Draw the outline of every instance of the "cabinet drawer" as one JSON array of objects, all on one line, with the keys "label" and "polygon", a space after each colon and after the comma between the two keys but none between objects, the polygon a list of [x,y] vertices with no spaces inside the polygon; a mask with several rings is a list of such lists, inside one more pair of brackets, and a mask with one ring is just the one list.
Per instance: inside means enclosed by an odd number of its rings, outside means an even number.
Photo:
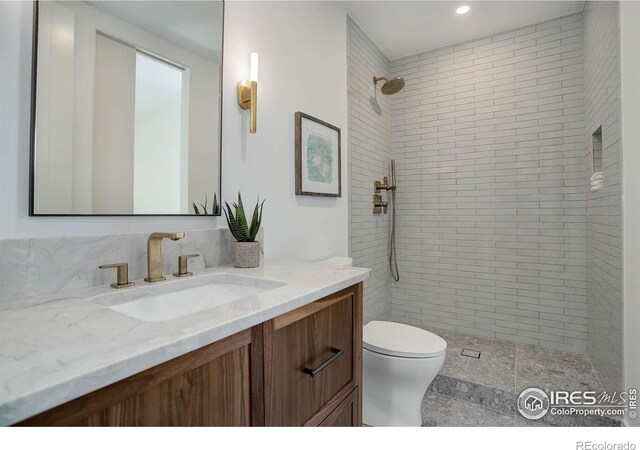
[{"label": "cabinet drawer", "polygon": [[273,361],[272,372],[273,388],[271,394],[271,413],[267,421],[267,425],[282,426],[295,426],[307,424],[313,416],[315,423],[325,418],[331,411],[358,383],[359,348],[355,345],[359,340],[359,334],[355,325],[359,303],[356,298],[354,289],[349,289],[273,319]]},{"label": "cabinet drawer", "polygon": [[360,426],[358,407],[358,388],[355,388],[323,421],[320,425],[322,427],[351,427]]}]

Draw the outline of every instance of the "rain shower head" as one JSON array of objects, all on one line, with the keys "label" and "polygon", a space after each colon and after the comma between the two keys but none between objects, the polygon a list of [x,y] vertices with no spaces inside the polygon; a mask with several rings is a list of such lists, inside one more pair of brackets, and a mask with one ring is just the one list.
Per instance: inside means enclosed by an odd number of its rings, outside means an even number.
[{"label": "rain shower head", "polygon": [[378,81],[384,80],[385,82],[381,88],[381,92],[386,95],[392,95],[400,91],[404,87],[405,83],[404,79],[401,77],[395,77],[391,79],[384,77],[375,77],[374,75],[373,79],[374,85],[377,85]]}]

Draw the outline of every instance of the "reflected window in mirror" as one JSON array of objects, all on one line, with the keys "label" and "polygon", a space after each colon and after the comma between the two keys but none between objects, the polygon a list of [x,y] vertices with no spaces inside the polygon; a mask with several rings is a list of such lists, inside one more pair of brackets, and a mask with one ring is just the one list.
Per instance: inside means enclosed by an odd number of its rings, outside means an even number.
[{"label": "reflected window in mirror", "polygon": [[221,150],[220,144],[223,19],[223,1],[86,1],[36,3],[37,24],[35,37],[37,46],[34,86],[31,211],[32,215],[183,215],[207,212],[214,213],[213,198],[220,199]]}]

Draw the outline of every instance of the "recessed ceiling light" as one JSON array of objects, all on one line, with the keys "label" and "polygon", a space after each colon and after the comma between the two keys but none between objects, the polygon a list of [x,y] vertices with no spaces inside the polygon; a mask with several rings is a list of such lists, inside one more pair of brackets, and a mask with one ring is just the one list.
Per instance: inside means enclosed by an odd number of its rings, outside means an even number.
[{"label": "recessed ceiling light", "polygon": [[464,5],[462,6],[461,6],[456,10],[457,14],[461,14],[459,15],[466,14],[468,11],[469,13],[470,8],[468,5]]}]

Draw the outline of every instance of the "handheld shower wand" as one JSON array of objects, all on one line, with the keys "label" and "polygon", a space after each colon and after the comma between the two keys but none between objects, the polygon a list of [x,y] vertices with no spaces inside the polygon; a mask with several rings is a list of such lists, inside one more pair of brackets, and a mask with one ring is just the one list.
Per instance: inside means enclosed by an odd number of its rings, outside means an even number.
[{"label": "handheld shower wand", "polygon": [[391,203],[391,228],[389,248],[389,266],[392,276],[395,281],[399,281],[400,276],[397,262],[396,245],[396,183],[395,160],[390,160],[390,172],[389,177],[383,177],[383,181],[374,181],[373,210],[373,214],[387,214],[387,210],[389,205],[388,201],[382,201],[382,196],[380,192],[385,189],[388,193],[388,199]]},{"label": "handheld shower wand", "polygon": [[389,190],[391,191],[391,201],[392,205],[390,242],[389,261],[389,265],[392,277],[395,281],[399,281],[400,277],[397,262],[397,257],[395,245],[396,237],[396,183],[395,164],[395,160],[391,160],[390,167],[390,175],[391,185]]}]

